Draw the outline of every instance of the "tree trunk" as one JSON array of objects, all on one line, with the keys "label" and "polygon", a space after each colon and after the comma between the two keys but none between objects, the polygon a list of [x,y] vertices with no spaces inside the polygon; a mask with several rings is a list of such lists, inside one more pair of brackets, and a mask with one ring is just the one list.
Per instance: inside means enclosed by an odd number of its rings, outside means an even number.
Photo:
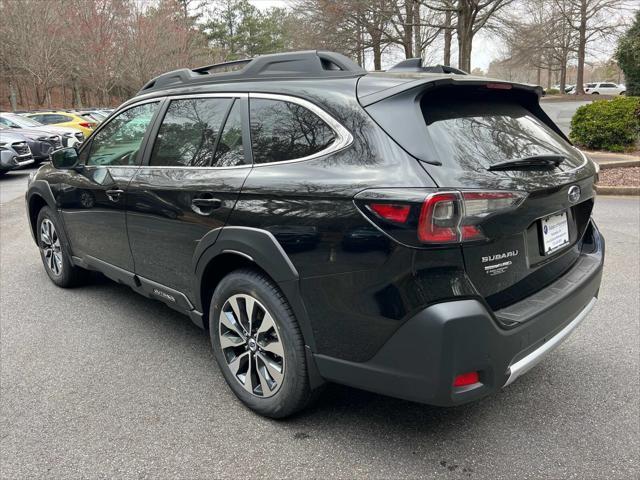
[{"label": "tree trunk", "polygon": [[537,69],[537,85],[541,85],[541,71],[542,71],[541,67],[538,66]]},{"label": "tree trunk", "polygon": [[457,18],[457,26],[456,30],[458,43],[458,68],[467,72],[471,72],[471,56],[473,36],[473,30],[471,5],[464,1],[458,3],[459,7]]},{"label": "tree trunk", "polygon": [[405,54],[405,58],[414,58],[413,43],[413,29],[414,19],[413,14],[414,10],[413,5],[413,0],[404,0],[404,9],[405,13],[404,20],[404,26],[402,30],[402,38],[403,46]]},{"label": "tree trunk", "polygon": [[551,88],[552,78],[552,71],[550,66],[547,70],[547,89]]},{"label": "tree trunk", "polygon": [[471,62],[472,40],[472,35],[470,34],[467,36],[460,36],[460,32],[458,32],[458,52],[459,50],[458,68],[464,71],[469,72],[471,71]]},{"label": "tree trunk", "polygon": [[565,94],[566,81],[567,73],[567,63],[564,59],[560,67],[560,82],[559,80],[560,88],[560,94],[563,95]]},{"label": "tree trunk", "polygon": [[9,81],[9,99],[12,111],[18,110],[17,109],[17,97],[15,89],[13,82]]},{"label": "tree trunk", "polygon": [[80,94],[80,90],[78,87],[77,77],[74,75],[72,78],[72,103],[74,107],[79,109],[83,108],[82,101]]},{"label": "tree trunk", "polygon": [[421,58],[422,56],[422,48],[421,27],[420,22],[421,24],[420,2],[416,0],[413,1],[414,15],[413,14],[414,22],[413,32],[414,36],[414,52],[415,56]]},{"label": "tree trunk", "polygon": [[452,35],[453,33],[451,28],[452,24],[452,12],[448,10],[445,14],[444,44],[444,55],[443,62],[445,66],[451,66],[451,49]]},{"label": "tree trunk", "polygon": [[576,84],[576,94],[584,94],[583,84],[584,76],[585,53],[586,45],[586,32],[587,0],[581,0],[580,11],[579,39],[578,46],[578,60]]},{"label": "tree trunk", "polygon": [[374,59],[374,70],[379,71],[381,70],[381,58],[382,52],[381,43],[381,39],[379,34],[377,34],[372,36],[372,47]]}]

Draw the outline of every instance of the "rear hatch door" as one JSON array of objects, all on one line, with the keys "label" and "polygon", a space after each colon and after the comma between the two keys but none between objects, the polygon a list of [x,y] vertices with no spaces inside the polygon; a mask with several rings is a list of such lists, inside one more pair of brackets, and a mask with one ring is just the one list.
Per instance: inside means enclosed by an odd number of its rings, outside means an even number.
[{"label": "rear hatch door", "polygon": [[527,193],[525,199],[516,207],[486,215],[480,223],[485,239],[461,243],[468,276],[478,291],[494,310],[514,303],[549,284],[570,268],[580,254],[581,240],[589,221],[594,195],[593,183],[596,172],[595,165],[573,146],[539,106],[539,89],[535,87],[461,76],[434,77],[423,75],[422,83],[414,79],[405,83],[378,92],[365,82],[359,90],[361,103],[377,123],[401,146],[418,160],[440,189],[464,192],[515,191]]}]

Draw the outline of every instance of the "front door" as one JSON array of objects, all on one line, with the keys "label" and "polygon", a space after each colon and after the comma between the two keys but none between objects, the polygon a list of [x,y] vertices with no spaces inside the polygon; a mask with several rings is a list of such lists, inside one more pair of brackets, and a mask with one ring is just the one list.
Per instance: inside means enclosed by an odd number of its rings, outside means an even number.
[{"label": "front door", "polygon": [[173,99],[164,106],[162,118],[151,134],[153,146],[148,147],[146,157],[131,183],[127,195],[127,226],[137,274],[143,283],[148,280],[181,293],[193,300],[194,254],[200,241],[213,242],[234,207],[243,183],[251,168],[250,160],[244,158],[248,140],[243,134],[248,122],[246,95],[210,94],[199,98],[190,97]]},{"label": "front door", "polygon": [[96,132],[78,153],[84,166],[80,171],[72,170],[61,172],[61,182],[56,184],[54,193],[69,237],[73,254],[90,264],[98,260],[128,271],[133,271],[133,261],[127,238],[125,218],[125,191],[140,164],[146,132],[158,110],[160,101],[153,101],[129,108],[118,114]]}]

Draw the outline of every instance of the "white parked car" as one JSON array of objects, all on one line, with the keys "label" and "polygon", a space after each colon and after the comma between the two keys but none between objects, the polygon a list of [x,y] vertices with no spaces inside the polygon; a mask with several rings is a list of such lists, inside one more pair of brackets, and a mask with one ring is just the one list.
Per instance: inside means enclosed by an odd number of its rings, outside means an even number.
[{"label": "white parked car", "polygon": [[618,85],[614,83],[610,82],[599,82],[597,83],[590,83],[586,84],[584,90],[586,94],[590,94],[623,95],[626,93],[626,87],[623,85]]}]

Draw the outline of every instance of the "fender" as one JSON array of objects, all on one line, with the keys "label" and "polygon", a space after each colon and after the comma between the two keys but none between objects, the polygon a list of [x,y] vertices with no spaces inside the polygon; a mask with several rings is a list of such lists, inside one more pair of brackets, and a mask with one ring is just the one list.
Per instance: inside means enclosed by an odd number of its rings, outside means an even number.
[{"label": "fender", "polygon": [[34,180],[29,186],[26,195],[26,209],[29,222],[29,227],[34,241],[38,246],[37,234],[31,220],[31,214],[29,206],[33,197],[38,196],[43,199],[46,204],[52,211],[60,228],[59,234],[62,240],[68,248],[69,256],[69,261],[74,265],[73,256],[73,250],[68,238],[66,231],[66,227],[62,217],[57,207],[55,199],[48,182],[43,180]]},{"label": "fender", "polygon": [[200,287],[207,266],[218,256],[224,254],[235,254],[249,259],[266,272],[278,285],[287,299],[297,319],[306,343],[312,351],[316,351],[312,330],[299,290],[299,275],[297,270],[282,247],[272,233],[266,230],[241,226],[225,226],[209,232],[200,242],[194,253],[193,259],[196,284],[193,289],[195,293],[195,307],[201,312],[203,308],[203,300],[200,295]]}]

